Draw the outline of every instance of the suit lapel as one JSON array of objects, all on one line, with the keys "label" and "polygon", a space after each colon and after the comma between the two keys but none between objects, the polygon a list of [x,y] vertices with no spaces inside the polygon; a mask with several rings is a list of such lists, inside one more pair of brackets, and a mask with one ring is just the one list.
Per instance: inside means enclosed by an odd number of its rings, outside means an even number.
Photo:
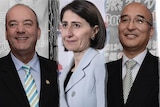
[{"label": "suit lapel", "polygon": [[127,103],[130,105],[134,105],[135,107],[142,104],[141,103],[141,102],[146,103],[143,100],[145,99],[149,90],[151,90],[152,87],[156,81],[156,75],[155,70],[152,69],[155,68],[156,68],[154,64],[155,64],[155,62],[152,57],[150,53],[148,52],[139,70],[135,80],[132,87],[131,91],[129,95]]},{"label": "suit lapel", "polygon": [[27,103],[25,104],[21,104],[24,105],[25,105],[28,103],[29,104],[26,96],[25,93],[24,89],[22,85],[16,69],[14,64],[11,58],[10,54],[9,54],[4,61],[3,65],[1,66],[4,66],[1,72],[3,72],[2,75],[4,83],[14,97],[13,98],[15,97],[16,98],[20,101],[22,101],[18,103]]},{"label": "suit lapel", "polygon": [[122,80],[122,59],[115,61],[108,63],[107,62],[108,76],[109,74],[107,87],[108,89],[108,94],[107,92],[108,98],[108,102],[109,106],[112,105],[114,105],[116,107],[122,107],[123,105],[123,95]]},{"label": "suit lapel", "polygon": [[[58,90],[57,77],[58,73],[55,71],[57,71],[57,67],[56,62],[50,62],[50,61],[45,59],[45,58],[38,56],[39,57],[41,74],[41,80],[40,95],[39,103],[40,107],[47,107],[48,105],[53,106],[57,106],[58,100]],[[51,100],[52,98],[53,102]]]},{"label": "suit lapel", "polygon": [[[83,57],[79,63],[78,67],[76,69],[72,75],[67,85],[65,90],[66,92],[79,82],[85,77],[85,74],[84,69],[88,66],[90,62],[96,54],[97,54],[99,53],[91,48],[89,48],[86,52]],[[89,54],[90,53],[92,54]]]}]

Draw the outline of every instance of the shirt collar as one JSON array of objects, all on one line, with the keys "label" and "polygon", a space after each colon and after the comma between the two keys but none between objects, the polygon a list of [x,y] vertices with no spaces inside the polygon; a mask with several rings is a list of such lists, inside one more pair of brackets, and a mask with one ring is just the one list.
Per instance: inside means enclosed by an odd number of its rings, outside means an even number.
[{"label": "shirt collar", "polygon": [[[143,61],[143,60],[147,53],[147,49],[145,49],[145,50],[136,56],[137,57],[131,58],[137,62],[137,64],[141,65]],[[124,65],[126,62],[126,61],[131,60],[124,54],[123,53],[122,62],[123,67]]]},{"label": "shirt collar", "polygon": [[[28,65],[32,68],[31,69],[37,72],[39,72],[39,70],[37,69],[39,69],[37,65],[39,64],[39,59],[37,54],[35,53],[32,59],[30,60],[32,61],[28,61],[30,62],[26,65]],[[11,51],[11,57],[14,63],[17,70],[18,72],[24,64],[24,63],[15,57]]]}]

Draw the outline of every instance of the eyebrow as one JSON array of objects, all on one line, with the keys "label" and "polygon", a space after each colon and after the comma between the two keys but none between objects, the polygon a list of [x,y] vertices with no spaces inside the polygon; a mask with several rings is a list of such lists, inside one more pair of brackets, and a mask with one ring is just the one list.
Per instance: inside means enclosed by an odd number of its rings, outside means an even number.
[{"label": "eyebrow", "polygon": [[[146,19],[144,16],[140,15],[136,15],[137,18],[137,16],[145,19]],[[120,18],[122,18],[127,16],[130,17],[127,15],[121,15]]]},{"label": "eyebrow", "polygon": [[22,22],[29,22],[33,23],[33,20],[29,19],[27,19]]},{"label": "eyebrow", "polygon": [[[145,21],[146,22],[151,26],[153,26],[152,23],[151,23],[147,20],[146,19],[144,16],[140,15],[136,15],[137,18],[137,16],[143,18]],[[126,15],[121,15],[120,18],[129,17],[129,16],[125,14]]]},{"label": "eyebrow", "polygon": [[[27,19],[22,22],[28,22],[28,21],[33,23],[33,21],[29,19]],[[15,22],[19,22],[16,20],[11,20],[7,23]]]},{"label": "eyebrow", "polygon": [[[137,16],[145,19],[145,17],[141,15],[135,15]],[[127,15],[121,15],[120,18],[122,18],[127,16],[130,17]]]},{"label": "eyebrow", "polygon": [[137,15],[137,16],[145,19],[145,17],[141,15]]},{"label": "eyebrow", "polygon": [[121,15],[120,18],[122,18],[127,16],[129,15]]},{"label": "eyebrow", "polygon": [[8,21],[8,23],[15,22],[17,21],[15,20],[12,20]]},{"label": "eyebrow", "polygon": [[[74,21],[72,22],[70,23],[80,23],[82,22]],[[62,23],[69,23],[66,21],[62,21]]]}]

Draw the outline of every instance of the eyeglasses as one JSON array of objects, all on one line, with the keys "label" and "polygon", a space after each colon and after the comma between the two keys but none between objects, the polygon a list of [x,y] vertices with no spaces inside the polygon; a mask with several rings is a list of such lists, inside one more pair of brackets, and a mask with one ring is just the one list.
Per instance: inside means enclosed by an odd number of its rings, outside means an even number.
[{"label": "eyeglasses", "polygon": [[[137,25],[141,25],[145,23],[145,21],[148,25],[152,26],[152,23],[148,22],[143,16],[139,15],[137,16],[133,19],[133,23]],[[123,16],[121,16],[118,21],[118,22],[123,24],[127,24],[131,22],[131,18],[129,16],[125,15]]]}]

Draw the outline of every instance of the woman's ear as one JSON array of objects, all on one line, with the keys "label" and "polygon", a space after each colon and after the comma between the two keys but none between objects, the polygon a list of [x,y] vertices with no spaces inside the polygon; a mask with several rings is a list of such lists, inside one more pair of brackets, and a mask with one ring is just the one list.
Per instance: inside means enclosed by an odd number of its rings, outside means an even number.
[{"label": "woman's ear", "polygon": [[95,25],[93,28],[93,30],[91,38],[93,41],[95,38],[95,37],[99,31],[99,29],[98,25]]},{"label": "woman's ear", "polygon": [[93,35],[96,35],[99,31],[99,26],[97,25],[96,24],[93,28]]}]

